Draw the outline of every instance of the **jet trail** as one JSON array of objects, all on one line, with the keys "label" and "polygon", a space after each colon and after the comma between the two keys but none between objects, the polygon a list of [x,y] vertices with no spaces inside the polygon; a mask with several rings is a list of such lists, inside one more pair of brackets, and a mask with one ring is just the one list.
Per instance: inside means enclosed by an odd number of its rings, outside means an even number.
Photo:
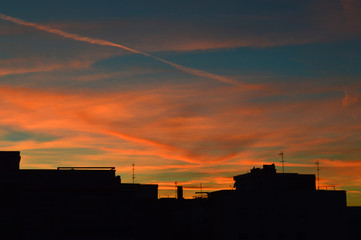
[{"label": "jet trail", "polygon": [[140,54],[144,56],[152,58],[158,61],[162,62],[175,68],[179,70],[196,76],[203,77],[238,86],[240,86],[240,83],[234,80],[225,77],[200,70],[180,65],[170,61],[151,55],[151,54],[134,49],[118,44],[108,41],[100,39],[95,38],[91,38],[74,34],[68,33],[61,30],[38,24],[30,22],[25,21],[21,19],[8,16],[0,13],[0,18],[4,20],[12,22],[16,24],[21,25],[32,27],[40,30],[58,35],[62,37],[93,44],[98,45],[114,47],[118,47],[133,53]]}]

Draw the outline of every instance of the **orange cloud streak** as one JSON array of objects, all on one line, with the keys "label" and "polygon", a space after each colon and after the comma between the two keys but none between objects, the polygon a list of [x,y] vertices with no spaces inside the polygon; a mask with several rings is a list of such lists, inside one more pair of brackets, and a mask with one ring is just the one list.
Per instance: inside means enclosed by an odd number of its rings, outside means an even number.
[{"label": "orange cloud streak", "polygon": [[[206,179],[211,175],[223,176],[241,174],[252,168],[275,162],[279,164],[277,153],[281,150],[286,152],[286,167],[309,173],[316,160],[329,170],[324,170],[322,178],[325,184],[332,183],[346,184],[349,176],[354,178],[352,185],[360,185],[359,172],[352,169],[359,169],[359,162],[347,159],[353,156],[354,151],[348,150],[348,145],[354,145],[353,141],[358,141],[361,128],[360,124],[344,117],[345,110],[337,99],[283,103],[255,103],[251,101],[255,96],[242,96],[242,102],[238,98],[240,90],[236,88],[220,89],[216,96],[212,87],[204,88],[202,92],[192,91],[190,86],[182,86],[145,87],[132,90],[71,92],[0,86],[0,125],[11,129],[1,131],[3,149],[12,150],[16,149],[25,150],[25,158],[31,157],[31,151],[39,151],[39,156],[53,149],[61,150],[76,148],[80,149],[72,159],[63,159],[63,164],[86,165],[92,164],[109,165],[117,164],[117,170],[126,169],[130,161],[138,161],[139,172],[143,173],[148,169],[155,178],[158,172],[172,172],[186,175],[191,172],[202,174],[202,178],[210,188],[221,188],[229,185],[226,179]],[[45,141],[39,141],[31,138],[16,142],[6,139],[7,132],[14,131],[48,134],[56,138]],[[49,161],[45,156],[40,159],[32,158],[23,162],[27,167],[36,166],[50,167]],[[345,159],[339,162],[324,159],[329,159],[325,150],[331,149],[337,153],[345,155]],[[91,149],[100,153],[81,153],[82,149]],[[341,178],[332,179],[336,171]],[[287,120],[280,122],[279,116]],[[328,123],[333,117],[333,124]],[[54,161],[54,167],[59,164]]]}]

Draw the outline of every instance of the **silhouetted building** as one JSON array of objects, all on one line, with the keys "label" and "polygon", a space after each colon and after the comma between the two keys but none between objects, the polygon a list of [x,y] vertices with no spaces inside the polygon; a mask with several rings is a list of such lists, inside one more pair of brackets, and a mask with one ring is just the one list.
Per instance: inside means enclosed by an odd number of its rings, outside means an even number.
[{"label": "silhouetted building", "polygon": [[121,183],[120,177],[115,175],[115,167],[60,167],[56,169],[47,170],[19,169],[20,152],[0,152],[0,185],[1,197],[0,208],[1,212],[0,222],[3,233],[11,234],[11,239],[94,239],[131,238],[137,235],[135,227],[138,206],[153,208],[158,197],[158,185],[140,184],[125,184]]},{"label": "silhouetted building", "polygon": [[183,187],[177,186],[177,198],[158,199],[158,185],[122,183],[120,177],[115,175],[115,167],[60,167],[56,169],[45,170],[19,169],[20,152],[0,152],[0,225],[3,236],[10,234],[9,239],[120,239],[175,239],[252,240],[260,239],[279,240],[294,239],[298,240],[327,239],[360,239],[361,207],[346,208],[346,191],[334,191],[315,190],[315,175],[291,173],[277,173],[274,164],[252,169],[249,173],[235,176],[235,190],[222,190],[209,193],[207,198],[183,199]]},{"label": "silhouetted building", "polygon": [[275,192],[284,191],[311,191],[315,190],[315,175],[308,174],[286,173],[276,173],[276,169],[274,164],[270,165],[263,165],[263,168],[255,168],[251,169],[250,173],[234,176],[235,183],[234,186],[237,191],[250,192],[255,191],[259,192],[264,191],[277,191]]},{"label": "silhouetted building", "polygon": [[[236,190],[218,191],[211,193],[210,197],[211,205],[215,215],[213,219],[212,227],[215,231],[216,239],[303,239],[347,239],[346,208],[346,191],[332,191],[316,190],[315,185],[315,176],[307,174],[287,173],[277,173],[274,164],[270,165],[264,165],[262,169],[258,168],[254,168],[248,173],[234,177]],[[230,232],[229,229],[235,229]],[[327,229],[333,229],[329,232]]]}]

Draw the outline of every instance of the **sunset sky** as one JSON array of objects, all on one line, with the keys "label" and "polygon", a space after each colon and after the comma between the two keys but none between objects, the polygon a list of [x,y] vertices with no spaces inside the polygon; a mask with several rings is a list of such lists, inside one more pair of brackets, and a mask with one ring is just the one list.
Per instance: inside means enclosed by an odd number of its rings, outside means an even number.
[{"label": "sunset sky", "polygon": [[1,150],[20,150],[22,155],[21,168],[55,168],[59,166],[114,166],[124,182],[132,182],[132,164],[135,163],[135,182],[159,184],[160,197],[174,196],[175,182],[185,187],[185,196],[191,198],[202,184],[204,191],[233,188],[233,176],[245,173],[251,168],[273,163],[282,171],[279,153],[284,152],[286,172],[316,174],[316,160],[320,163],[320,185],[335,185],[337,189],[347,190],[348,205],[361,205],[361,2],[357,0],[314,0],[292,1],[287,0],[217,1],[208,0],[188,1],[113,0],[109,1],[69,0],[36,1],[0,0],[0,124]]}]

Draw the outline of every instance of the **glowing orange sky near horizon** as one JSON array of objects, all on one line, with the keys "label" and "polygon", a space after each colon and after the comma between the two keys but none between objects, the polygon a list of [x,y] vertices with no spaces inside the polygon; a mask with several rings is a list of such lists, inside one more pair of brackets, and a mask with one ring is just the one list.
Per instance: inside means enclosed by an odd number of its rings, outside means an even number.
[{"label": "glowing orange sky near horizon", "polygon": [[[171,112],[182,102],[179,98],[193,98],[193,93],[186,88],[182,89],[170,86],[151,90],[136,90],[112,93],[66,93],[59,91],[47,91],[23,88],[5,87],[0,88],[2,107],[0,111],[2,125],[11,126],[15,129],[40,135],[51,135],[56,138],[49,141],[26,140],[18,141],[15,145],[5,141],[9,145],[2,150],[22,150],[22,168],[54,168],[62,165],[81,166],[79,165],[116,166],[119,174],[127,173],[129,182],[130,162],[136,162],[137,180],[160,184],[160,190],[172,190],[171,177],[175,173],[187,175],[187,171],[199,173],[200,178],[179,180],[175,175],[174,180],[185,186],[185,190],[197,189],[200,183],[210,190],[233,186],[232,176],[243,173],[253,166],[259,166],[264,163],[270,163],[269,157],[278,164],[277,146],[285,146],[287,158],[286,169],[308,173],[315,173],[313,164],[317,159],[323,167],[321,185],[330,184],[335,185],[339,188],[348,187],[350,182],[341,177],[327,176],[327,172],[338,173],[353,179],[356,184],[361,183],[361,178],[358,171],[361,167],[361,160],[353,161],[312,158],[307,161],[293,161],[291,154],[306,151],[318,154],[336,143],[352,140],[352,134],[348,136],[344,135],[345,129],[349,132],[358,131],[361,125],[344,126],[342,118],[338,120],[343,127],[336,129],[332,126],[319,126],[319,121],[329,114],[334,115],[336,110],[344,115],[344,108],[340,101],[335,100],[275,105],[253,104],[231,106],[224,111],[196,116],[190,113],[189,117],[172,116]],[[50,163],[43,162],[47,159],[46,149],[59,149],[55,152],[62,155],[62,149],[69,148],[81,149],[75,155]],[[289,115],[289,123],[281,122],[271,117],[276,111],[280,114],[292,111],[294,120],[304,114],[300,109],[307,109],[308,113],[312,112],[312,117],[294,125]],[[231,87],[226,87],[219,93],[229,97],[223,98],[226,104],[233,94],[238,96],[238,91]],[[157,173],[170,171],[165,181],[156,181]],[[309,130],[316,127],[318,133],[332,134],[336,137],[317,136]],[[99,151],[89,154],[81,152],[83,148]],[[142,125],[132,126],[140,114]],[[229,116],[233,116],[238,121],[226,123]],[[215,90],[211,88],[201,94],[208,95]],[[259,118],[257,122],[250,121],[250,115]],[[344,151],[345,146],[339,146],[335,151]],[[214,145],[218,147],[217,152],[213,152]],[[119,160],[129,158],[125,163]],[[142,177],[150,173],[150,177]],[[287,147],[287,142],[293,142]]]}]

